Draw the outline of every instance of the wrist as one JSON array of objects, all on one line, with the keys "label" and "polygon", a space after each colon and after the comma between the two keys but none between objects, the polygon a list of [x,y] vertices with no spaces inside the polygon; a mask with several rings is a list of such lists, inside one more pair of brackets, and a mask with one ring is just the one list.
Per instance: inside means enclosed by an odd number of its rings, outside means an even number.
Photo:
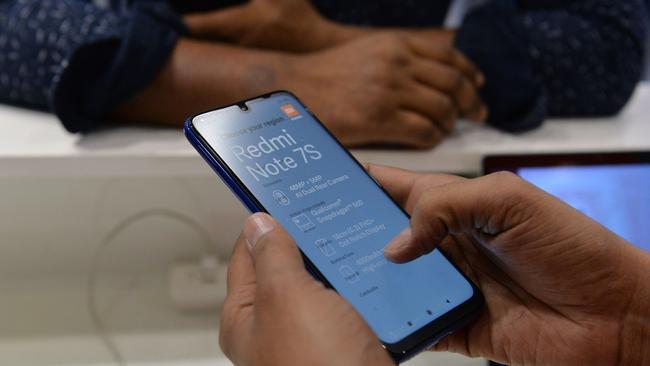
[{"label": "wrist", "polygon": [[249,96],[262,94],[277,90],[293,90],[294,86],[300,77],[298,74],[300,71],[297,66],[298,56],[270,51],[260,50],[251,50],[245,49],[246,57],[239,60],[240,64],[234,68],[240,70],[236,74],[236,83],[240,85],[242,89],[242,95]]},{"label": "wrist", "polygon": [[646,253],[641,253],[639,249],[636,257],[640,262],[638,268],[635,290],[632,296],[633,300],[627,308],[625,312],[621,326],[619,351],[618,358],[618,365],[645,365],[650,364],[650,276],[647,269],[650,268],[650,256]]},{"label": "wrist", "polygon": [[273,63],[276,77],[275,82],[275,88],[292,91],[299,91],[303,90],[305,85],[309,86],[314,85],[319,82],[317,75],[318,70],[313,68],[315,64],[311,57],[318,57],[317,53],[286,53],[282,54],[278,54],[277,62]]}]

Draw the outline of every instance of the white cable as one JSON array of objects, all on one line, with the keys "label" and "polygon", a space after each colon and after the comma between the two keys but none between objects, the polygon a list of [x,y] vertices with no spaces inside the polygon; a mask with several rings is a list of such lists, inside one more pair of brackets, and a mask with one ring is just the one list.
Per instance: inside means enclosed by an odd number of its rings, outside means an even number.
[{"label": "white cable", "polygon": [[182,223],[196,231],[202,239],[206,252],[210,253],[214,252],[209,235],[199,222],[187,215],[168,209],[149,209],[134,214],[124,219],[112,228],[95,250],[89,271],[86,291],[87,299],[87,307],[91,320],[101,339],[114,361],[119,366],[127,366],[124,358],[112,338],[108,329],[97,308],[96,293],[96,285],[98,268],[104,251],[115,239],[119,235],[124,231],[136,223],[142,220],[153,217],[163,217],[172,219]]}]

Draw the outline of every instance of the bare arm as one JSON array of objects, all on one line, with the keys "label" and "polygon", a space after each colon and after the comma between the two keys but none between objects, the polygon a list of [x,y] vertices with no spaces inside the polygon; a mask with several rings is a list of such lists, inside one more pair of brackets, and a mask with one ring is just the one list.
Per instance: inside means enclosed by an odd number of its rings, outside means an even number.
[{"label": "bare arm", "polygon": [[224,104],[229,103],[276,89],[280,71],[286,66],[287,57],[277,53],[247,49],[216,43],[211,43],[187,39],[181,39],[158,75],[147,87],[134,97],[117,107],[113,114],[114,119],[130,122],[145,123],[153,122],[176,125],[180,125],[187,116]]},{"label": "bare arm", "polygon": [[320,15],[309,1],[301,0],[254,0],[245,4],[215,11],[185,15],[184,19],[193,37],[215,41],[222,41],[247,46],[293,52],[310,52],[327,49],[377,32],[400,32],[432,42],[452,46],[455,31],[435,27],[418,29],[362,27],[334,22]]},{"label": "bare arm", "polygon": [[405,145],[424,148],[434,145],[452,130],[456,118],[459,114],[479,121],[484,119],[487,112],[478,97],[477,90],[481,77],[471,63],[453,49],[397,34],[378,34],[358,39],[326,51],[296,54],[251,49],[198,40],[180,39],[159,73],[149,85],[115,110],[112,116],[115,120],[140,123],[153,122],[180,125],[187,116],[221,105],[279,89],[292,90],[303,100],[346,145],[360,145],[376,143]]}]

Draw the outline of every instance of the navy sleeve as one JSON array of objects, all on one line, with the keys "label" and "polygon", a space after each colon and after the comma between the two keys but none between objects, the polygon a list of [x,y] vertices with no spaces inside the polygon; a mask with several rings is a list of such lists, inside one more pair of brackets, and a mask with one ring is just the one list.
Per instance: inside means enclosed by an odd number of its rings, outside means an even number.
[{"label": "navy sleeve", "polygon": [[490,109],[489,123],[506,131],[522,131],[537,127],[549,116],[603,116],[618,113],[628,101],[642,75],[644,60],[644,39],[647,26],[646,9],[642,0],[558,0],[551,1],[529,0],[493,0],[469,13],[457,33],[456,44],[486,74],[486,84],[481,94]]},{"label": "navy sleeve", "polygon": [[115,1],[51,0],[12,0],[0,2],[0,100],[6,102],[55,112],[69,132],[85,132],[98,127],[114,107],[135,94],[152,80],[168,57],[178,37],[185,29],[178,16],[169,9],[166,3],[159,1]]}]

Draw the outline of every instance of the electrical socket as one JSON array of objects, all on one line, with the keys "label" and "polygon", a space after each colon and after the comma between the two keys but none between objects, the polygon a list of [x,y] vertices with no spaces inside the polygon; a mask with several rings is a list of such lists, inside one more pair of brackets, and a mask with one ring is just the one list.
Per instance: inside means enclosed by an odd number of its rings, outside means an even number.
[{"label": "electrical socket", "polygon": [[207,256],[202,258],[199,262],[185,262],[173,264],[170,268],[169,275],[169,293],[172,304],[179,310],[185,312],[199,312],[216,311],[221,306],[226,295],[227,264],[221,262],[216,258],[212,256]]}]

